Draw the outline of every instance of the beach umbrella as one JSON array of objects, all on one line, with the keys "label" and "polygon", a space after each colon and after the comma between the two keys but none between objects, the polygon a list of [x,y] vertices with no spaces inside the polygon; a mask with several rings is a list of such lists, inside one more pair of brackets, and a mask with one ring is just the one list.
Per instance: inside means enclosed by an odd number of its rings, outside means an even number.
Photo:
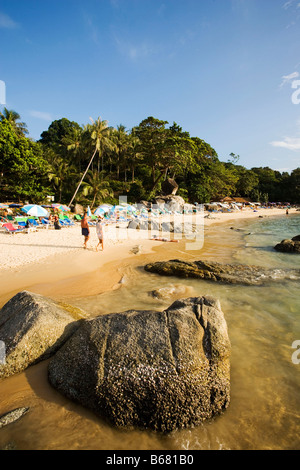
[{"label": "beach umbrella", "polygon": [[23,207],[22,208],[21,210],[28,214],[26,215],[41,217],[45,217],[49,216],[49,214],[47,210],[42,207],[38,205],[27,205]]},{"label": "beach umbrella", "polygon": [[70,208],[67,206],[63,204],[55,203],[50,205],[52,206],[51,207],[60,211],[70,211]]},{"label": "beach umbrella", "polygon": [[90,207],[91,206],[88,206],[87,211],[87,215],[90,217],[92,214]]},{"label": "beach umbrella", "polygon": [[128,212],[136,212],[137,210],[137,208],[131,205],[127,204],[125,207],[125,208],[127,211]]},{"label": "beach umbrella", "polygon": [[108,209],[105,209],[101,207],[99,207],[94,211],[94,215],[99,216],[97,215],[102,215],[106,212],[108,212]]},{"label": "beach umbrella", "polygon": [[102,215],[102,214],[110,211],[113,206],[110,204],[102,204],[96,208],[94,212],[94,215]]},{"label": "beach umbrella", "polygon": [[6,204],[0,203],[0,209],[7,209],[9,206]]},{"label": "beach umbrella", "polygon": [[126,208],[120,205],[114,205],[116,206],[112,206],[110,210],[110,212],[122,211],[126,210],[124,209]]}]

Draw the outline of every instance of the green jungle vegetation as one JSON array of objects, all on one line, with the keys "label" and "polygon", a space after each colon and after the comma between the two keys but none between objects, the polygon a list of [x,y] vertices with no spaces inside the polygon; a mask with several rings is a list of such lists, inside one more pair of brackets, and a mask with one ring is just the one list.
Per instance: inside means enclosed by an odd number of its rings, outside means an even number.
[{"label": "green jungle vegetation", "polygon": [[190,203],[206,203],[219,200],[227,196],[248,198],[256,203],[279,202],[300,203],[300,167],[290,173],[277,171],[267,167],[257,167],[248,169],[238,164],[239,156],[231,153],[226,162],[221,161],[213,147],[199,137],[192,137],[175,122],[171,125],[167,122],[150,116],[129,131],[122,124],[116,128],[110,127],[106,121],[100,118],[85,125],[63,118],[52,122],[48,129],[42,133],[38,142],[29,137],[27,128],[17,112],[5,108],[0,114],[0,202],[8,201],[36,203],[46,203],[46,196],[55,196],[55,202],[90,205],[91,209],[104,202],[111,203],[118,203],[119,195],[126,196],[128,201],[132,203],[144,200],[151,200],[157,195],[161,194],[163,182],[167,179],[175,179],[179,187],[177,193]]}]

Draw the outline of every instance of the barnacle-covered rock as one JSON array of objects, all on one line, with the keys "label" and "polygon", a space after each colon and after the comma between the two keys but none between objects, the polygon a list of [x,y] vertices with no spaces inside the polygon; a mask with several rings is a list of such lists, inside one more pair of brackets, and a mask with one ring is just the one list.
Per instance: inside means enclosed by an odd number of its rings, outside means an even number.
[{"label": "barnacle-covered rock", "polygon": [[199,424],[225,409],[230,402],[230,343],[225,319],[217,300],[204,297],[177,300],[165,311],[129,311],[101,316],[83,321],[78,329],[49,362],[48,375],[50,383],[67,397],[89,408],[118,427],[131,427],[148,428],[163,432]]},{"label": "barnacle-covered rock", "polygon": [[22,291],[17,294],[4,305],[0,312],[0,336],[1,346],[0,369],[0,378],[7,377],[24,370],[29,366],[48,358],[56,352],[75,330],[79,325],[79,320],[87,317],[81,310],[65,304],[56,302],[43,296],[32,293],[26,291]]}]

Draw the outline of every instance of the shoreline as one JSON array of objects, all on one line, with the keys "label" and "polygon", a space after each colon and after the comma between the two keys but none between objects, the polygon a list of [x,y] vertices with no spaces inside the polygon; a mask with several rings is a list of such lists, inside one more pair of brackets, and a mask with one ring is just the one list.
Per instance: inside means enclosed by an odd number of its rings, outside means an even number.
[{"label": "shoreline", "polygon": [[[130,231],[130,239],[126,239],[126,229],[120,229],[117,240],[109,240],[109,230],[106,230],[104,251],[96,252],[97,238],[94,230],[91,234],[90,249],[82,249],[82,239],[80,225],[72,228],[66,228],[59,231],[42,229],[35,233],[10,235],[1,232],[0,245],[0,255],[2,260],[0,272],[0,308],[12,297],[21,290],[32,289],[37,293],[50,296],[72,296],[72,292],[79,296],[86,296],[85,291],[105,292],[119,287],[122,276],[120,272],[123,264],[136,262],[140,254],[147,255],[160,251],[161,245],[169,247],[163,251],[169,252],[173,244],[160,241],[155,241],[147,238],[147,231],[138,230]],[[216,227],[220,225],[262,217],[286,216],[284,209],[260,209],[256,212],[251,210],[229,213],[211,213],[203,218],[203,228]],[[297,214],[296,209],[291,209],[290,214]],[[138,253],[134,254],[137,247]]]}]

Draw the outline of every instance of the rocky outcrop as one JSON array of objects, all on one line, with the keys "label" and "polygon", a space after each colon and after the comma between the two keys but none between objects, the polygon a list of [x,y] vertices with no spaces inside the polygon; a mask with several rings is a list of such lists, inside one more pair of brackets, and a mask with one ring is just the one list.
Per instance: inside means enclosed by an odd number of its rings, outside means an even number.
[{"label": "rocky outcrop", "polygon": [[175,180],[170,178],[167,179],[167,180],[162,183],[161,187],[164,195],[176,195],[176,191],[177,192],[179,187]]},{"label": "rocky outcrop", "polygon": [[201,297],[175,301],[168,309],[161,312],[155,311],[131,311],[106,315],[83,321],[77,330],[49,362],[48,373],[50,383],[67,397],[89,408],[118,427],[131,427],[148,428],[158,431],[167,432],[180,428],[196,425],[222,411],[228,406],[230,399],[230,346],[226,322],[218,301],[211,298]]},{"label": "rocky outcrop", "polygon": [[6,303],[0,311],[0,337],[1,343],[5,348],[5,354],[4,359],[0,363],[0,378],[7,377],[24,370],[29,366],[48,358],[56,352],[75,330],[79,325],[78,320],[85,317],[84,313],[80,310],[64,304],[55,302],[42,296],[25,291],[16,295]]},{"label": "rocky outcrop", "polygon": [[277,251],[288,253],[300,253],[300,235],[299,235],[297,236],[296,236],[291,239],[287,239],[283,240],[273,248]]},{"label": "rocky outcrop", "polygon": [[281,281],[284,279],[300,279],[300,270],[290,270],[274,269],[270,270],[257,266],[241,265],[221,264],[216,262],[206,261],[198,261],[190,262],[176,259],[174,260],[150,263],[143,267],[146,271],[166,276],[174,276],[182,278],[191,278],[207,280],[229,284],[258,285],[262,285],[269,281]]},{"label": "rocky outcrop", "polygon": [[184,199],[180,196],[172,195],[168,195],[166,196],[159,196],[155,198],[154,203],[160,208],[164,210],[165,209],[172,212],[172,211],[176,211],[182,213],[185,203]]}]

